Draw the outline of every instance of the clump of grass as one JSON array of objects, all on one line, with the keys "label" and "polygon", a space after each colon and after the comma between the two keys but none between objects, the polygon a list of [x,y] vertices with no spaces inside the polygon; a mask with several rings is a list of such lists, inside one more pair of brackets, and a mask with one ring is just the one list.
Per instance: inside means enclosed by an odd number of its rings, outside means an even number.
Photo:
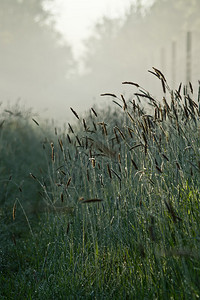
[{"label": "clump of grass", "polygon": [[31,231],[33,237],[34,228],[38,225],[40,208],[43,207],[43,201],[40,194],[41,188],[37,181],[34,182],[29,173],[35,174],[34,176],[47,178],[48,169],[47,158],[45,163],[45,155],[42,145],[45,142],[44,137],[50,135],[45,128],[41,129],[36,124],[36,120],[32,120],[32,111],[24,111],[18,106],[7,109],[1,108],[0,119],[0,152],[1,156],[0,177],[1,186],[0,195],[0,251],[1,255],[0,267],[2,274],[8,273],[12,270],[17,268],[15,248],[28,236]]},{"label": "clump of grass", "polygon": [[[200,128],[198,103],[194,101],[191,86],[171,91],[163,74],[154,67],[153,73],[161,82],[163,97],[160,102],[137,83],[128,81],[122,84],[131,84],[135,90],[132,100],[128,100],[122,95],[118,96],[111,93],[105,93],[101,96],[111,97],[116,107],[114,111],[110,109],[101,111],[92,108],[88,115],[83,118],[71,107],[71,110],[78,122],[73,125],[69,124],[69,129],[56,136],[57,140],[46,142],[48,162],[48,184],[33,174],[32,179],[40,185],[47,212],[40,225],[42,230],[33,232],[32,246],[27,246],[26,259],[32,259],[25,263],[21,262],[24,255],[21,246],[15,245],[21,272],[17,268],[6,285],[12,284],[19,295],[38,299],[49,298],[83,297],[100,299],[105,298],[165,299],[176,298],[194,299],[199,297],[199,279],[200,271],[199,254],[200,247],[199,236],[200,232],[199,223],[200,214],[199,203],[200,144],[199,140]],[[9,295],[4,288],[2,296]]]}]

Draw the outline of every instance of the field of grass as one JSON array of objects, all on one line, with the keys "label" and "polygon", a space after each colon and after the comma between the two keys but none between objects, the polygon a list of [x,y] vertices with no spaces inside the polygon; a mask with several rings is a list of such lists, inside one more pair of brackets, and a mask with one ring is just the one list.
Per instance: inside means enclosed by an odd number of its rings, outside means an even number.
[{"label": "field of grass", "polygon": [[21,113],[5,112],[1,114],[0,136],[1,158],[0,239],[0,299],[198,299],[200,295],[200,131],[199,111],[200,94],[194,99],[192,85],[185,87],[179,86],[177,91],[171,91],[162,73],[155,69],[153,74],[161,81],[164,98],[158,101],[143,88],[132,82],[124,82],[133,86],[133,99],[125,100],[123,95],[101,94],[114,100],[113,107],[102,110],[91,109],[83,119],[71,108],[75,121],[62,130],[55,129],[53,124],[38,124],[29,114],[23,117]]}]

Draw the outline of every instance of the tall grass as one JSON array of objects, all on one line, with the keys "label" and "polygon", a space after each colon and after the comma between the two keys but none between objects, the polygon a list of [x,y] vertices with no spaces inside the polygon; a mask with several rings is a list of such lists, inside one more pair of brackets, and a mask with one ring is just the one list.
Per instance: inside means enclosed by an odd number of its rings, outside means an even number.
[{"label": "tall grass", "polygon": [[132,82],[124,82],[137,89],[132,99],[127,101],[122,94],[120,97],[111,93],[102,94],[102,96],[112,97],[115,103],[115,110],[110,109],[99,111],[93,109],[83,118],[71,107],[72,112],[77,121],[62,133],[47,141],[45,148],[48,164],[47,173],[42,175],[31,172],[32,181],[41,187],[45,213],[41,219],[40,229],[33,230],[33,236],[26,241],[20,240],[16,242],[15,249],[17,265],[14,272],[8,272],[9,280],[3,272],[3,281],[2,297],[37,299],[95,298],[100,299],[106,298],[157,299],[195,299],[199,297],[200,253],[199,202],[200,144],[199,140],[200,130],[198,101],[194,102],[192,86],[184,87],[179,86],[178,91],[171,91],[162,73],[156,69],[152,72],[161,82],[164,97],[159,102],[143,88]]},{"label": "tall grass", "polygon": [[8,109],[1,107],[0,120],[0,156],[1,160],[0,169],[0,182],[1,184],[0,195],[0,261],[1,279],[8,273],[17,270],[19,265],[16,255],[16,247],[18,240],[22,240],[32,232],[37,225],[40,217],[39,212],[43,205],[43,201],[40,193],[41,187],[36,181],[35,184],[30,176],[31,172],[39,176],[46,176],[48,168],[47,165],[48,158],[45,159],[45,154],[42,146],[50,135],[50,130],[47,131],[45,127],[41,129],[36,125],[32,119],[32,111],[26,111],[18,105]]}]

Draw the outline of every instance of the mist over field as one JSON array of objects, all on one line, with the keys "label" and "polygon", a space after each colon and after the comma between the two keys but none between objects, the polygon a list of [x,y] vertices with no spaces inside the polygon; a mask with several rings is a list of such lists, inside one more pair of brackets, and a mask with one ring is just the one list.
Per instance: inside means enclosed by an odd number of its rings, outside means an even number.
[{"label": "mist over field", "polygon": [[52,118],[62,123],[72,118],[70,107],[81,113],[95,105],[102,107],[107,103],[111,104],[113,100],[101,98],[99,94],[108,92],[118,94],[123,93],[127,98],[137,91],[132,87],[126,87],[120,84],[124,81],[133,81],[144,87],[153,95],[162,96],[162,89],[158,80],[147,71],[155,67],[163,72],[171,88],[177,89],[180,82],[185,84],[191,80],[195,89],[200,78],[200,62],[199,58],[200,48],[199,38],[200,34],[200,21],[199,17],[200,5],[199,0],[155,0],[149,8],[142,7],[139,0],[133,3],[123,20],[104,18],[96,24],[91,35],[85,42],[85,52],[80,61],[76,61],[71,47],[55,29],[54,24],[54,19],[50,12],[44,9],[45,1],[37,0],[28,1],[18,0],[0,0],[0,99],[4,108],[11,106],[17,101],[36,112],[43,118]]},{"label": "mist over field", "polygon": [[143,0],[135,0],[123,18],[113,19],[108,16],[98,20],[85,44],[85,52],[77,58],[72,44],[56,30],[56,15],[47,3],[53,5],[60,0],[0,0],[0,158],[0,299],[190,299],[200,298],[200,123],[200,17],[200,0],[153,0],[151,6],[142,7]]}]

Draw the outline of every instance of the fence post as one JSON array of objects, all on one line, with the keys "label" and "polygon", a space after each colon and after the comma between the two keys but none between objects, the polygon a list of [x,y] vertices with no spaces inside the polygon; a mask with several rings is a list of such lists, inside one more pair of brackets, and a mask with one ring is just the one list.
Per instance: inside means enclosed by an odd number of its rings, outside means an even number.
[{"label": "fence post", "polygon": [[165,54],[165,49],[163,46],[161,49],[161,70],[164,75],[166,71],[165,66],[166,63],[164,62],[166,61]]},{"label": "fence post", "polygon": [[192,35],[190,31],[187,32],[186,43],[186,84],[191,81],[191,75],[192,71],[191,66],[192,54],[191,56],[192,52]]},{"label": "fence post", "polygon": [[176,55],[176,41],[173,41],[172,44],[172,54],[171,52],[172,56],[172,89],[176,88],[175,87],[176,81],[176,58],[177,60]]}]

